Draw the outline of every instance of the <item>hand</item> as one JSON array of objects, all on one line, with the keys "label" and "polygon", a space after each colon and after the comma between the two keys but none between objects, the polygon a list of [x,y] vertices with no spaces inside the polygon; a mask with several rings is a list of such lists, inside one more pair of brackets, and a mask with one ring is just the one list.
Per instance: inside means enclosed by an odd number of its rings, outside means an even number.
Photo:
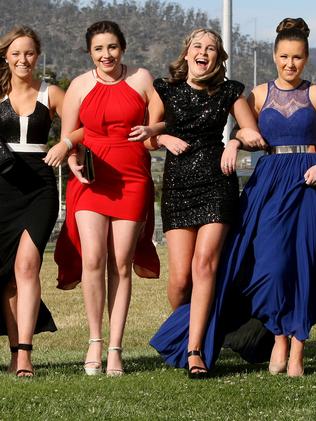
[{"label": "hand", "polygon": [[148,126],[139,125],[131,128],[131,131],[128,136],[128,140],[131,141],[138,142],[145,141],[146,139],[151,137],[154,136],[153,130]]},{"label": "hand", "polygon": [[83,165],[78,164],[77,159],[77,155],[75,154],[73,154],[69,156],[68,160],[68,164],[70,169],[76,178],[83,184],[91,184],[87,179],[83,177],[82,173]]},{"label": "hand", "polygon": [[238,152],[238,147],[240,146],[240,142],[235,139],[231,139],[227,144],[223,152],[221,160],[221,167],[223,174],[227,175],[228,176],[232,174],[232,173],[236,171],[236,164]]},{"label": "hand", "polygon": [[305,183],[308,185],[316,185],[316,164],[308,169],[304,175]]},{"label": "hand", "polygon": [[56,167],[60,165],[67,154],[69,150],[66,143],[62,141],[61,141],[55,145],[51,148],[49,150],[46,155],[43,159],[46,164],[50,166]]},{"label": "hand", "polygon": [[190,145],[186,142],[179,138],[170,135],[164,134],[159,136],[159,146],[165,146],[172,154],[177,155],[175,156],[180,155],[185,152],[190,148]]},{"label": "hand", "polygon": [[238,139],[239,137],[242,141],[244,147],[251,149],[250,150],[256,149],[263,150],[267,148],[267,144],[266,143],[262,137],[259,132],[250,128],[243,128],[238,130]]}]

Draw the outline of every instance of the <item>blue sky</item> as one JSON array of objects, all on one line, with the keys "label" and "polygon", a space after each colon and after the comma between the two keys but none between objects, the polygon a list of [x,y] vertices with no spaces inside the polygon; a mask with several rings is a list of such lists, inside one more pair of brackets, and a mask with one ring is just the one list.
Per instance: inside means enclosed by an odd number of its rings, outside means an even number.
[{"label": "blue sky", "polygon": [[[316,5],[315,0],[232,0],[233,8],[233,24],[239,24],[242,34],[249,34],[254,37],[256,31],[256,36],[258,40],[274,41],[275,35],[275,29],[278,23],[285,17],[303,17],[311,29],[311,33],[309,38],[310,46],[316,48]],[[177,3],[186,8],[200,9],[207,12],[210,18],[218,18],[222,21],[222,0],[169,0],[173,3]],[[82,3],[88,4],[90,0],[82,0]],[[140,4],[144,2],[139,0]]]}]

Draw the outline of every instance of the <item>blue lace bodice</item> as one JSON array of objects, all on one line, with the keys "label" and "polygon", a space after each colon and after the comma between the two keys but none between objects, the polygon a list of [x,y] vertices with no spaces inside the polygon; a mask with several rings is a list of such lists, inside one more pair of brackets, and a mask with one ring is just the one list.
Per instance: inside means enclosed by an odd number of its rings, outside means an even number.
[{"label": "blue lace bodice", "polygon": [[316,111],[311,102],[309,96],[309,92],[310,82],[304,80],[297,88],[289,90],[283,90],[278,88],[273,80],[268,83],[268,93],[263,107],[259,115],[258,123],[260,131],[268,144],[272,146],[293,145],[301,145],[316,144]]}]

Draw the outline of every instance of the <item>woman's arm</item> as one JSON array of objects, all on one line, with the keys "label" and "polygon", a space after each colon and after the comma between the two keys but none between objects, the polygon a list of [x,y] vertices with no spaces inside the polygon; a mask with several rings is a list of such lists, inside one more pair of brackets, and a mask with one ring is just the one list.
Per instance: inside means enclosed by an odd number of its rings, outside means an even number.
[{"label": "woman's arm", "polygon": [[81,103],[81,93],[80,84],[82,86],[81,77],[77,77],[70,85],[65,95],[63,103],[61,115],[62,119],[61,136],[60,142],[51,148],[44,159],[44,162],[48,165],[57,167],[59,166],[67,154],[75,144],[82,140],[82,132],[75,133],[72,135],[69,133],[73,132],[80,127],[79,116],[79,111]]}]

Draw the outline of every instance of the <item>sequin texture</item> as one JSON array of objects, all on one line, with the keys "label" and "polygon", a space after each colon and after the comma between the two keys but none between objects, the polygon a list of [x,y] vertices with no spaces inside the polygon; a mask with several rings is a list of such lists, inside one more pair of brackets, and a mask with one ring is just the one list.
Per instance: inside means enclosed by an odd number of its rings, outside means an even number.
[{"label": "sequin texture", "polygon": [[227,223],[233,223],[238,210],[238,182],[236,174],[227,177],[221,172],[220,161],[224,146],[222,142],[222,134],[230,109],[234,102],[241,94],[244,88],[241,83],[234,81],[225,81],[218,92],[211,96],[204,90],[195,90],[185,82],[170,84],[162,79],[156,79],[153,84],[164,104],[165,110],[166,132],[171,135],[179,137],[190,144],[190,148],[185,152],[177,156],[167,151],[164,171],[161,210],[164,232],[172,229],[184,227],[195,227],[214,222]]}]

